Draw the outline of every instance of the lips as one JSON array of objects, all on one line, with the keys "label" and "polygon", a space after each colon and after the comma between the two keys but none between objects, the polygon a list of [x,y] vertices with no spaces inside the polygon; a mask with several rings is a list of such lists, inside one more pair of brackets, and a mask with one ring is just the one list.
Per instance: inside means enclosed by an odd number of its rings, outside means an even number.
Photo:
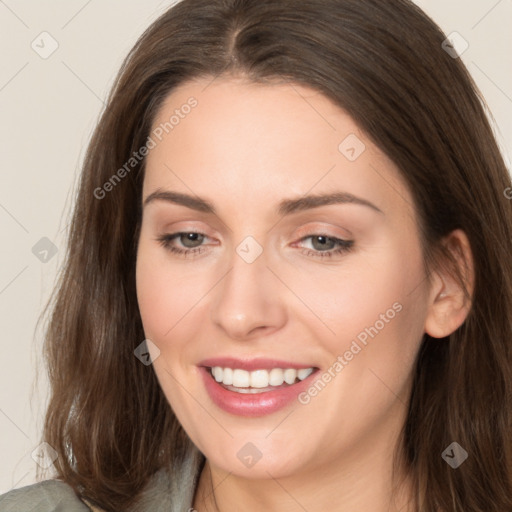
[{"label": "lips", "polygon": [[305,364],[282,360],[265,358],[245,359],[238,359],[230,357],[222,357],[220,358],[210,358],[202,361],[197,365],[199,366],[211,368],[216,367],[226,367],[236,369],[242,369],[248,371],[253,371],[263,369],[267,369],[267,370],[275,368],[289,369],[305,369],[316,366],[314,364],[304,363]]},{"label": "lips", "polygon": [[[249,360],[243,360],[232,358],[213,358],[201,361],[200,365],[200,372],[207,392],[210,398],[215,405],[228,413],[239,416],[252,417],[262,416],[273,413],[287,406],[297,399],[298,395],[308,387],[319,369],[312,365],[280,360],[261,358]],[[278,386],[270,386],[260,389],[245,386],[241,388],[225,384],[216,380],[212,373],[212,368],[220,368],[242,369],[244,373],[258,370],[287,369],[301,370],[314,369],[302,380],[298,380],[292,384],[284,383]]]}]

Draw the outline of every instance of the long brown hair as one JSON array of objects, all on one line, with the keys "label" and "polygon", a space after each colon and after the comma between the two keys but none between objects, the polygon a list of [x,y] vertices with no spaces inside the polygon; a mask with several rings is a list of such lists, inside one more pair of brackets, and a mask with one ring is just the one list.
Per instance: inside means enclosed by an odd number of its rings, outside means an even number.
[{"label": "long brown hair", "polygon": [[[505,196],[511,181],[487,118],[485,103],[460,58],[454,58],[441,47],[446,37],[434,22],[409,0],[184,0],[168,10],[146,30],[124,62],[87,151],[76,197],[65,261],[53,297],[44,347],[52,389],[42,438],[61,454],[54,463],[59,475],[81,495],[107,510],[123,510],[133,504],[157,469],[179,465],[189,441],[164,396],[151,366],[142,365],[132,352],[145,339],[136,298],[135,265],[140,222],[144,158],[137,162],[102,198],[98,191],[147,141],[155,115],[172,89],[192,78],[237,74],[257,83],[287,81],[315,88],[349,113],[369,138],[395,162],[412,194],[420,223],[421,239],[427,271],[452,260],[441,244],[443,237],[459,227],[467,234],[473,255],[475,277],[471,309],[465,323],[446,339],[432,339],[426,333],[418,356],[409,408],[397,457],[414,479],[416,508],[420,511],[512,511],[511,397],[512,293],[512,201]],[[470,454],[467,460],[455,470],[440,455],[455,440]]]}]

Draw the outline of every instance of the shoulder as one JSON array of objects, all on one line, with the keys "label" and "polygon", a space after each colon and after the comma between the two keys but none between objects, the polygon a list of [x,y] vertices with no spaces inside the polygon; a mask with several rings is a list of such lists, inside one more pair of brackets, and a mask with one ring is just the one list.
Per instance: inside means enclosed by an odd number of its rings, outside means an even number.
[{"label": "shoulder", "polygon": [[12,490],[7,493],[0,496],[0,512],[18,512],[22,511],[55,512],[64,510],[67,512],[90,512],[90,508],[78,498],[71,487],[63,481],[55,480],[47,480],[24,487]]},{"label": "shoulder", "polygon": [[[192,444],[182,460],[167,468],[162,468],[154,474],[135,505],[129,509],[129,512],[179,512],[191,510],[197,484],[206,459],[202,453]],[[10,491],[0,496],[0,512],[95,512],[100,510],[81,501],[68,484],[61,480],[51,479]]]}]

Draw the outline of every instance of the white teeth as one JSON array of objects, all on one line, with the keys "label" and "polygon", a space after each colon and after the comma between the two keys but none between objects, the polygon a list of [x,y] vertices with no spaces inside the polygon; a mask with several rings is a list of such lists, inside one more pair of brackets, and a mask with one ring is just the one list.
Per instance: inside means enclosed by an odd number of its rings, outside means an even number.
[{"label": "white teeth", "polygon": [[216,381],[218,382],[222,382],[223,380],[223,368],[219,367],[214,367],[213,370],[213,375]]},{"label": "white teeth", "polygon": [[306,378],[313,372],[313,368],[308,368],[306,369],[299,369],[297,373],[298,377],[300,380],[304,380]]},{"label": "white teeth", "polygon": [[249,372],[239,369],[234,369],[233,372],[233,383],[232,385],[236,387],[241,387],[245,388],[250,386],[250,376]]},{"label": "white teeth", "polygon": [[284,371],[278,368],[275,368],[270,371],[269,380],[269,384],[272,386],[279,386],[283,384],[284,380]]},{"label": "white teeth", "polygon": [[284,372],[284,380],[287,384],[291,384],[290,385],[294,383],[297,376],[297,370],[293,369],[286,369]]},{"label": "white teeth", "polygon": [[232,386],[238,388],[266,388],[270,386],[280,386],[285,382],[289,385],[295,384],[297,378],[302,381],[309,376],[315,369],[312,367],[298,370],[294,369],[286,369],[274,368],[270,370],[261,369],[250,372],[245,370],[219,367],[212,367],[211,373],[216,381],[227,386]]},{"label": "white teeth", "polygon": [[269,375],[267,370],[259,370],[250,372],[250,386],[254,388],[263,388],[268,387],[269,379]]},{"label": "white teeth", "polygon": [[222,380],[224,384],[228,385],[232,385],[233,383],[233,370],[230,368],[224,368],[223,371],[223,378]]}]

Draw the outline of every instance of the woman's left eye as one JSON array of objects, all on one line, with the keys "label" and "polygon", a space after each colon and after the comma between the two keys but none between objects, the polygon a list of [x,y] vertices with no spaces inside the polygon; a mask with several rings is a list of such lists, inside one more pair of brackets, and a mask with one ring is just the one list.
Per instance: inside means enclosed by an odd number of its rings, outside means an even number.
[{"label": "woman's left eye", "polygon": [[[199,254],[205,250],[201,243],[208,237],[204,234],[196,232],[178,232],[170,234],[166,234],[157,238],[163,247],[173,253],[186,256]],[[299,242],[311,239],[313,249],[305,248],[302,252],[308,256],[324,258],[350,251],[353,248],[354,240],[344,240],[323,234],[314,234],[302,238]],[[183,247],[178,247],[172,243],[177,239]]]},{"label": "woman's left eye", "polygon": [[[344,240],[323,234],[314,234],[302,238],[301,241],[311,239],[313,250],[306,248],[302,252],[308,256],[319,257],[331,257],[343,253],[348,252],[353,249],[354,241],[352,240]],[[315,247],[321,247],[320,251]],[[328,246],[326,251],[326,246]]]}]

